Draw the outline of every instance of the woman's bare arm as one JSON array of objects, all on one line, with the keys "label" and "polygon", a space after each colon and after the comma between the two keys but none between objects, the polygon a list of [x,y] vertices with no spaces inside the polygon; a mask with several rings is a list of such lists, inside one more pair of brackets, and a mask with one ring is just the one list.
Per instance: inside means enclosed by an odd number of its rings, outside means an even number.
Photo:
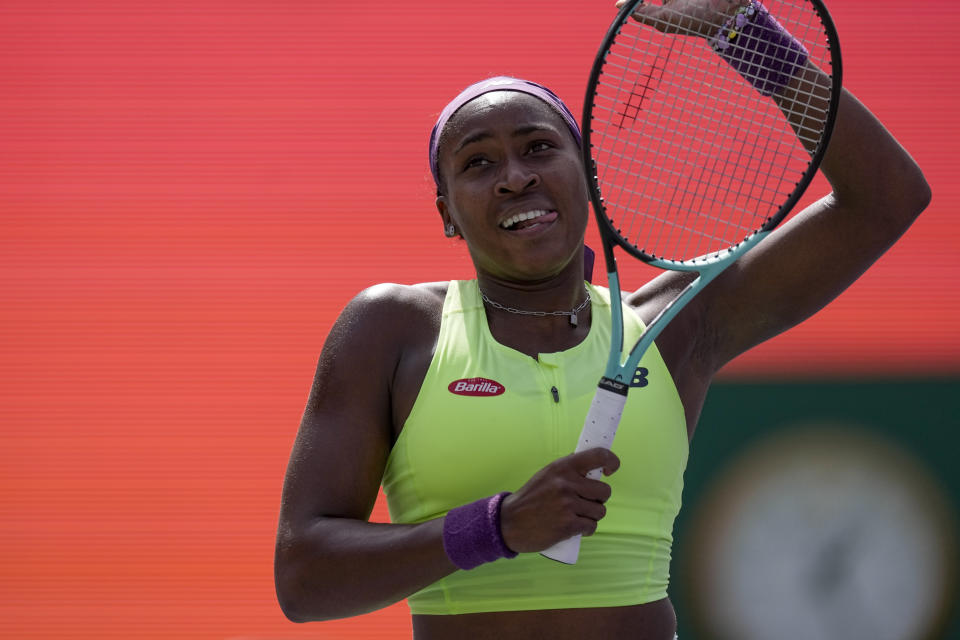
[{"label": "woman's bare arm", "polygon": [[707,370],[715,371],[737,355],[808,318],[840,294],[895,243],[930,202],[930,190],[918,166],[878,119],[849,92],[842,92],[836,126],[820,168],[834,191],[788,220],[767,239],[720,276],[701,295],[695,308],[705,329],[699,334],[711,342],[695,349],[695,353],[708,354]]},{"label": "woman's bare arm", "polygon": [[455,570],[442,548],[442,519],[415,525],[368,523],[392,442],[391,393],[393,373],[401,359],[401,345],[417,337],[399,334],[431,326],[429,315],[406,288],[385,284],[362,293],[348,305],[332,329],[319,360],[316,375],[289,462],[284,485],[275,560],[276,589],[283,612],[293,621],[330,619],[360,614],[392,604]]},{"label": "woman's bare arm", "polygon": [[[848,91],[842,90],[834,132],[820,167],[833,191],[793,217],[721,275],[683,309],[657,340],[683,393],[687,388],[688,412],[695,418],[707,384],[717,370],[736,356],[808,318],[845,290],[907,230],[930,201],[930,189],[916,163],[877,118]],[[668,33],[707,38],[743,0],[674,0],[666,5],[643,5],[633,14],[636,19]],[[813,153],[819,123],[803,114],[827,110],[830,78],[809,62],[783,90],[772,96],[808,150]],[[654,315],[692,275],[664,274],[635,293],[630,300],[644,315]],[[793,109],[790,104],[797,94],[813,96],[814,109]]]}]

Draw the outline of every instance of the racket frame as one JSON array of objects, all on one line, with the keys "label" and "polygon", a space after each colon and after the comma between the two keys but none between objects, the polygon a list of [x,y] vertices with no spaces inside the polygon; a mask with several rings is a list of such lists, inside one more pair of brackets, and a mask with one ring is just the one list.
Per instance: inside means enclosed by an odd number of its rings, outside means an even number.
[{"label": "racket frame", "polygon": [[[600,191],[591,141],[591,122],[597,83],[612,45],[626,22],[643,0],[634,0],[622,8],[605,35],[590,72],[583,108],[581,154],[592,206],[602,240],[611,304],[611,347],[606,367],[589,410],[576,448],[577,452],[596,446],[611,447],[636,369],[646,351],[669,323],[692,299],[729,266],[763,240],[787,215],[800,198],[816,173],[830,140],[838,109],[842,86],[842,68],[839,44],[834,23],[821,0],[802,0],[813,6],[824,28],[830,55],[831,94],[823,131],[806,169],[792,191],[774,215],[770,216],[761,227],[730,247],[688,260],[671,260],[648,254],[620,236],[608,214]],[[640,338],[623,360],[624,329],[623,324],[622,292],[614,252],[616,246],[646,263],[661,269],[682,272],[694,272],[698,275],[646,325]],[[540,553],[546,557],[567,564],[576,564],[581,537],[577,535],[562,541]],[[595,469],[586,474],[588,478],[599,479],[602,475],[602,469]],[[690,37],[676,34],[672,37]]]},{"label": "racket frame", "polygon": [[[615,228],[613,220],[608,216],[599,185],[595,161],[592,156],[591,131],[592,114],[598,82],[610,51],[623,26],[644,0],[633,0],[622,8],[607,31],[592,65],[583,104],[581,153],[594,215],[600,231],[611,299],[612,325],[612,345],[604,375],[605,379],[629,385],[638,364],[646,351],[666,326],[686,304],[732,263],[763,240],[789,213],[803,194],[816,173],[830,140],[838,109],[842,85],[842,68],[840,50],[834,22],[821,0],[802,0],[811,5],[821,20],[829,47],[831,71],[831,95],[823,132],[807,168],[797,182],[794,189],[775,214],[768,218],[760,228],[735,245],[711,254],[684,261],[661,258],[647,253],[622,237]],[[613,310],[613,305],[621,303],[622,293],[613,249],[617,245],[631,255],[654,267],[672,271],[698,273],[697,277],[693,280],[647,324],[638,342],[623,360],[623,330],[622,309]],[[672,37],[695,37],[674,33]]]}]

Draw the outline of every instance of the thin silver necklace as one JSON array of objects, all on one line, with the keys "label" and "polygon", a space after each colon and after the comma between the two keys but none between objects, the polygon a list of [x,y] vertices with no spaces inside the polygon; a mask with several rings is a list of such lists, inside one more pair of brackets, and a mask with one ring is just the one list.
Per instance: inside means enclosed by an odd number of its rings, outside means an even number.
[{"label": "thin silver necklace", "polygon": [[553,311],[549,312],[543,311],[534,311],[524,310],[506,306],[496,302],[487,297],[484,292],[480,290],[481,297],[484,302],[497,309],[511,313],[521,315],[538,316],[542,317],[547,316],[568,316],[571,326],[576,327],[578,324],[578,314],[592,301],[589,292],[585,287],[585,292],[586,296],[583,302],[570,311]]}]

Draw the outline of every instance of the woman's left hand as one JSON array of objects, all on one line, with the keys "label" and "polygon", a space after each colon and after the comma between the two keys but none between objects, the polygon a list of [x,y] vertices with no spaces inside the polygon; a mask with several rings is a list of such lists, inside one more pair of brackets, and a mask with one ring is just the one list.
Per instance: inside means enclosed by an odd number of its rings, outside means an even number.
[{"label": "woman's left hand", "polygon": [[[635,20],[664,32],[685,35],[695,35],[709,38],[716,34],[718,29],[735,10],[746,3],[741,0],[668,0],[661,5],[641,4],[632,15]],[[617,0],[615,7],[621,9],[630,0]]]}]

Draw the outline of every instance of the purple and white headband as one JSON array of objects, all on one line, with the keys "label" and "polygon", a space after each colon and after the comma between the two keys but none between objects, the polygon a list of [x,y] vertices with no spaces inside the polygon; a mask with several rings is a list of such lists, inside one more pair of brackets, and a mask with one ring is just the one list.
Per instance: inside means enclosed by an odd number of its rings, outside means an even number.
[{"label": "purple and white headband", "polygon": [[531,95],[545,102],[562,116],[578,144],[582,143],[580,128],[575,118],[561,99],[546,87],[531,81],[505,76],[496,76],[478,82],[466,88],[443,109],[431,133],[429,148],[429,158],[430,168],[435,182],[439,187],[438,158],[438,151],[441,134],[448,121],[459,109],[472,100],[486,93],[503,90],[516,91]]}]

